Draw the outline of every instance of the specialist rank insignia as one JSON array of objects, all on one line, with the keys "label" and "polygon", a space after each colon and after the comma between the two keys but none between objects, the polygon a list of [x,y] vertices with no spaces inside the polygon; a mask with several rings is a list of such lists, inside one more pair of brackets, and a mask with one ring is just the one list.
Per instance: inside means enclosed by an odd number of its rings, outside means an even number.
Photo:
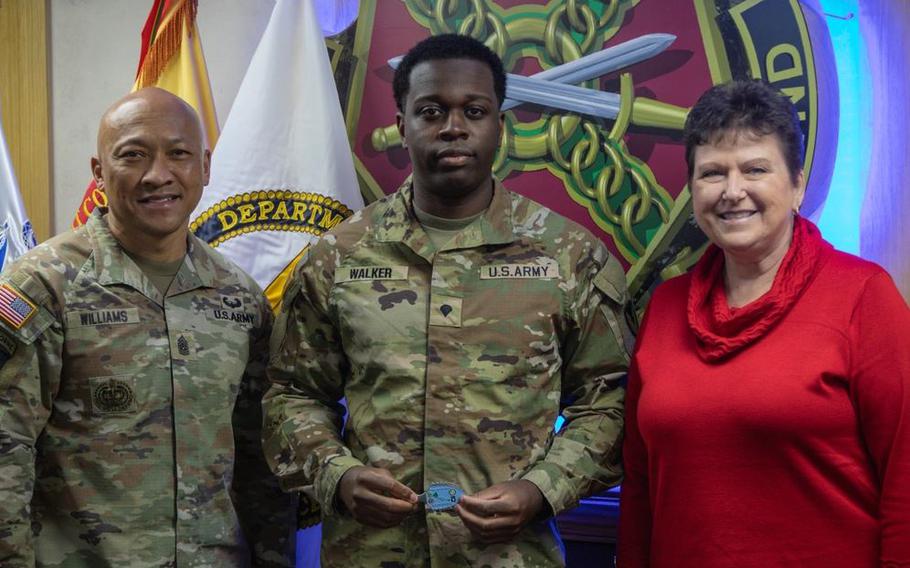
[{"label": "specialist rank insignia", "polygon": [[454,509],[465,492],[457,485],[450,483],[431,483],[428,487],[425,493],[418,496],[418,501],[425,504],[426,509],[430,511],[444,511]]}]

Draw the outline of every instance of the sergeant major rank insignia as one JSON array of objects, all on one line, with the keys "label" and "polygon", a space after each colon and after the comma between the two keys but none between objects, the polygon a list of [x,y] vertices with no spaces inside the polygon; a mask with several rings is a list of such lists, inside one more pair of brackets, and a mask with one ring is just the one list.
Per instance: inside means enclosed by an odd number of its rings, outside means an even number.
[{"label": "sergeant major rank insignia", "polygon": [[193,332],[191,332],[182,331],[177,333],[172,339],[172,356],[176,359],[185,360],[192,360],[196,358],[196,344]]},{"label": "sergeant major rank insignia", "polygon": [[177,341],[178,353],[183,356],[188,356],[190,353],[189,342],[185,336],[180,336]]}]

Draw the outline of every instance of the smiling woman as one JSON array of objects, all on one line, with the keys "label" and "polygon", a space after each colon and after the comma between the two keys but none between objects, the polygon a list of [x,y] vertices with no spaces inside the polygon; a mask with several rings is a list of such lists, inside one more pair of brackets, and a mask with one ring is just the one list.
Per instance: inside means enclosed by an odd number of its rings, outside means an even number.
[{"label": "smiling woman", "polygon": [[777,269],[790,245],[794,215],[799,209],[805,189],[801,170],[792,175],[788,170],[778,137],[772,134],[758,135],[748,131],[731,132],[695,150],[695,169],[691,181],[693,208],[697,222],[709,239],[724,251],[727,262],[728,285],[731,305],[737,307],[756,299],[770,289]]},{"label": "smiling woman", "polygon": [[[724,251],[726,284],[731,306],[737,307],[755,300],[770,289],[779,266],[790,245],[793,229],[793,220],[805,195],[805,181],[801,166],[803,157],[798,119],[791,104],[762,82],[743,82],[737,91],[730,89],[712,89],[702,100],[704,112],[693,113],[689,123],[687,153],[694,212],[697,223],[711,241]],[[733,121],[729,113],[718,113],[714,108],[728,101],[736,110],[749,109],[747,114]]]},{"label": "smiling woman", "polygon": [[877,265],[834,250],[799,212],[805,189],[798,120],[791,101],[763,82],[743,81],[714,87],[699,99],[688,117],[685,133],[694,218],[713,243],[690,274],[668,281],[655,291],[642,324],[630,372],[626,402],[625,475],[621,498],[619,561],[622,567],[695,567],[800,565],[852,568],[904,565],[910,558],[910,513],[905,505],[910,496],[910,426],[903,418],[910,409],[910,352],[904,343],[910,334],[910,312],[887,273]]}]

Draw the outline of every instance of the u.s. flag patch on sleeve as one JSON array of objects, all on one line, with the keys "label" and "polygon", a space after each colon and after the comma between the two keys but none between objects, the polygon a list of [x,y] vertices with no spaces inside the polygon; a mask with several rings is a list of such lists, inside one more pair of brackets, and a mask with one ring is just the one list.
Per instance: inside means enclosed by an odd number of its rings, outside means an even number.
[{"label": "u.s. flag patch on sleeve", "polygon": [[34,315],[37,310],[36,306],[26,297],[13,288],[3,283],[0,287],[0,319],[6,322],[15,329],[19,329]]}]

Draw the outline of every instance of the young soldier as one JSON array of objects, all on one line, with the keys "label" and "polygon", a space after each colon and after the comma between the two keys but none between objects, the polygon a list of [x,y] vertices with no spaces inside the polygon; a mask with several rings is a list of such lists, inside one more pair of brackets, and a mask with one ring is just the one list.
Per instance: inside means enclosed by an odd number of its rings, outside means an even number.
[{"label": "young soldier", "polygon": [[[273,337],[270,375],[273,385],[266,396],[266,457],[287,489],[310,487],[324,509],[322,566],[559,566],[564,561],[552,516],[576,504],[580,498],[619,482],[619,453],[624,389],[619,385],[627,367],[622,314],[626,295],[623,269],[596,238],[578,225],[505,188],[490,173],[501,135],[505,77],[500,59],[479,42],[463,36],[443,35],[420,42],[402,60],[394,78],[398,128],[412,160],[413,176],[397,192],[359,212],[311,247],[289,286]],[[552,429],[560,412],[567,421],[558,435]],[[348,404],[347,423],[341,436],[343,396]]]}]

